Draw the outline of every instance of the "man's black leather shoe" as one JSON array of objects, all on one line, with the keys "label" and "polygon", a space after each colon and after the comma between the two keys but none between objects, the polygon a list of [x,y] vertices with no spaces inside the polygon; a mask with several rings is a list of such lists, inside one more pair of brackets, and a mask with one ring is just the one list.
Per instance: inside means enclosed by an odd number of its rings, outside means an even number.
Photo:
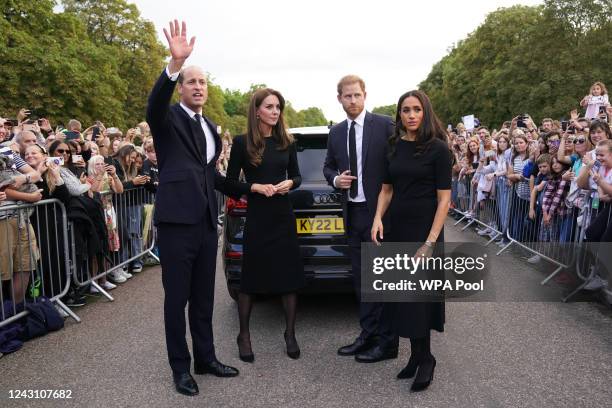
[{"label": "man's black leather shoe", "polygon": [[398,354],[398,348],[384,348],[377,344],[376,346],[355,356],[355,360],[358,362],[367,363],[372,363],[382,361],[388,359],[392,359],[397,358]]},{"label": "man's black leather shoe", "polygon": [[218,377],[234,377],[239,375],[239,371],[235,368],[230,366],[225,365],[216,360],[207,363],[194,365],[194,370],[195,374],[212,374]]},{"label": "man's black leather shoe", "polygon": [[196,382],[191,375],[187,372],[188,373],[173,374],[173,378],[176,390],[178,392],[184,395],[190,396],[194,396],[199,394],[198,386]]},{"label": "man's black leather shoe", "polygon": [[373,342],[369,339],[364,339],[359,337],[351,344],[342,347],[337,350],[338,354],[342,356],[351,356],[363,352],[367,350],[373,346]]}]

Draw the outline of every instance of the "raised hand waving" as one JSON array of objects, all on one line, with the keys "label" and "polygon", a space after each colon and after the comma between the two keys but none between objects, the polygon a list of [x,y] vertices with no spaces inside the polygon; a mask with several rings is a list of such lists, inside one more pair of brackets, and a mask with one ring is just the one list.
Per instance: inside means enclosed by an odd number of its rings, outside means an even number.
[{"label": "raised hand waving", "polygon": [[195,42],[195,37],[191,37],[190,41],[187,43],[187,33],[186,24],[183,20],[179,29],[179,21],[175,19],[174,22],[169,22],[169,32],[164,28],[163,30],[169,45],[172,59],[181,62],[188,58],[193,50]]}]

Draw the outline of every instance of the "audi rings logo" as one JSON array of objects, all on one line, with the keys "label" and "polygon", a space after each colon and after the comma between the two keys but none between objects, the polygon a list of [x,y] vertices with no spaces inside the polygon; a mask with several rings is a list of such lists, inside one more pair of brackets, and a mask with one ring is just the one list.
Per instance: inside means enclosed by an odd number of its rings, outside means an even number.
[{"label": "audi rings logo", "polygon": [[340,202],[341,194],[339,193],[317,193],[313,195],[314,197],[314,203],[317,204],[325,204],[338,203]]}]

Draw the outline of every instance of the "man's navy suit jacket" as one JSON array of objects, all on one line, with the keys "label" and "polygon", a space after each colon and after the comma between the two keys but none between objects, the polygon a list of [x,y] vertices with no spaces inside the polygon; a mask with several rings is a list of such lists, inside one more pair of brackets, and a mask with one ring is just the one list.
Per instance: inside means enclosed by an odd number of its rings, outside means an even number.
[{"label": "man's navy suit jacket", "polygon": [[199,126],[179,104],[169,105],[177,81],[171,81],[164,70],[157,81],[149,97],[146,117],[153,136],[159,171],[159,184],[157,190],[155,204],[155,223],[197,224],[206,216],[210,217],[211,225],[216,226],[218,213],[215,189],[224,192],[224,178],[216,170],[216,164],[221,148],[221,141],[216,126],[210,119],[203,117],[214,137],[215,143],[215,156],[207,165],[203,152],[200,152],[196,138],[203,136],[194,133],[194,125]]},{"label": "man's navy suit jacket", "polygon": [[[366,112],[364,124],[362,143],[362,184],[371,222],[373,220],[376,210],[378,196],[387,171],[385,155],[387,143],[394,130],[394,123],[390,117]],[[334,177],[346,170],[350,169],[347,138],[348,138],[348,121],[346,120],[333,126],[330,130],[328,138],[327,151],[323,172],[328,183],[334,187],[333,182]],[[347,225],[347,190],[343,190],[343,210],[345,226]]]}]

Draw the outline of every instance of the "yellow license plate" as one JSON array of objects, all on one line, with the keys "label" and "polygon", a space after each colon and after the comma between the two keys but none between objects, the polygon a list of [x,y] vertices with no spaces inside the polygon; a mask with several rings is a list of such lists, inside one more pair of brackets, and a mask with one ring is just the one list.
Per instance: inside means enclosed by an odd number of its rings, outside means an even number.
[{"label": "yellow license plate", "polygon": [[296,221],[298,234],[340,234],[344,233],[343,218],[322,217],[320,218],[297,218]]}]

